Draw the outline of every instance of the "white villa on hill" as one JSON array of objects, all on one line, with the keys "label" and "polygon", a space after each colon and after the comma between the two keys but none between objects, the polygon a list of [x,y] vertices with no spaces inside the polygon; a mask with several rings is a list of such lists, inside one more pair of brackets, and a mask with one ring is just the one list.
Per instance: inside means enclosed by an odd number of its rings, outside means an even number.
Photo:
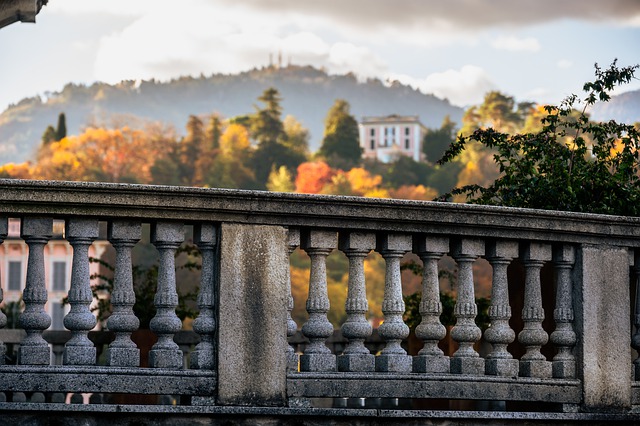
[{"label": "white villa on hill", "polygon": [[418,116],[400,116],[395,114],[383,117],[363,117],[359,125],[360,144],[363,149],[363,158],[375,158],[383,162],[389,162],[401,155],[410,156],[416,161],[420,161],[422,157],[421,147],[422,141],[427,129],[419,120]]}]

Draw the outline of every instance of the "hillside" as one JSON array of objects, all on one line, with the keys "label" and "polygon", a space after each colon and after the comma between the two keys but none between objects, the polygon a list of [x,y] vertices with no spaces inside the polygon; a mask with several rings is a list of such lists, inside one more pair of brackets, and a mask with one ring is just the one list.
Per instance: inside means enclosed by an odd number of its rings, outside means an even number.
[{"label": "hillside", "polygon": [[268,87],[273,86],[279,90],[283,98],[284,115],[292,114],[311,132],[311,149],[316,150],[321,143],[325,115],[336,98],[346,99],[351,105],[351,112],[358,119],[366,115],[418,115],[426,127],[439,127],[445,115],[449,115],[455,122],[460,122],[464,110],[431,95],[427,95],[397,82],[389,86],[377,80],[359,81],[352,75],[329,75],[323,71],[310,67],[289,66],[281,69],[273,67],[253,70],[235,75],[214,75],[207,77],[184,77],[168,82],[144,81],[127,81],[114,85],[99,83],[88,86],[69,84],[45,100],[38,97],[25,99],[0,114],[0,163],[29,161],[40,142],[40,137],[49,124],[55,125],[59,112],[66,112],[68,134],[74,134],[90,122],[109,123],[113,115],[133,115],[144,119],[172,124],[181,133],[189,115],[218,112],[227,117],[253,112],[257,97]]},{"label": "hillside", "polygon": [[629,124],[640,122],[640,90],[631,91],[615,96],[607,103],[597,103],[591,113],[591,118],[595,120],[601,121],[614,119],[619,122],[623,122]]}]

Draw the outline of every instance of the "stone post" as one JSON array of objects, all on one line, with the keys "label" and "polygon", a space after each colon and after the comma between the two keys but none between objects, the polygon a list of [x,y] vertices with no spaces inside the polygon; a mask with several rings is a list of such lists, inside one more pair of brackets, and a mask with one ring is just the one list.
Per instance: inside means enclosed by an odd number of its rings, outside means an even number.
[{"label": "stone post", "polygon": [[629,265],[628,250],[622,247],[610,246],[583,245],[577,247],[573,276],[575,287],[574,307],[576,333],[578,338],[576,346],[577,378],[582,380],[583,398],[583,411],[612,411],[627,412],[631,407],[631,354],[630,347],[631,339],[629,299]]},{"label": "stone post", "polygon": [[481,331],[474,322],[477,315],[477,306],[475,302],[475,295],[472,265],[474,261],[485,252],[484,241],[473,239],[459,239],[451,242],[451,255],[458,264],[457,299],[454,309],[454,314],[457,322],[451,331],[452,338],[459,343],[459,348],[452,356],[450,369],[451,373],[460,374],[482,375],[485,371],[484,361],[472,346],[481,339]]},{"label": "stone post", "polygon": [[199,248],[202,262],[200,288],[197,300],[199,311],[198,317],[193,321],[193,330],[200,335],[201,340],[191,354],[190,363],[192,369],[214,370],[215,366],[215,332],[216,328],[215,309],[217,286],[217,272],[215,254],[217,239],[217,230],[213,224],[207,223],[194,225],[194,241]]},{"label": "stone post", "polygon": [[98,220],[72,218],[66,221],[66,236],[73,249],[71,282],[68,299],[71,306],[70,311],[64,318],[64,326],[72,332],[72,336],[65,346],[63,358],[63,363],[67,365],[92,365],[96,363],[96,349],[93,343],[88,339],[88,333],[96,324],[96,319],[90,310],[90,306],[93,299],[90,283],[89,258],[88,253],[89,247],[99,235]]},{"label": "stone post", "polygon": [[[4,241],[8,232],[8,217],[0,217],[0,246]],[[5,343],[0,339],[0,365],[4,365],[5,361],[5,357],[7,349]],[[5,314],[0,310],[0,330],[7,326],[7,318]],[[3,300],[3,295],[2,284],[0,281],[0,305]]]},{"label": "stone post", "polygon": [[337,245],[337,233],[328,231],[311,231],[302,234],[301,246],[311,258],[309,292],[306,308],[309,314],[309,320],[302,326],[302,333],[311,341],[300,358],[300,371],[336,371],[336,357],[324,343],[333,334],[333,326],[328,320],[327,316],[330,306],[327,290],[326,267],[326,258]]},{"label": "stone post", "polygon": [[169,368],[178,369],[183,367],[183,355],[177,344],[173,341],[173,337],[182,327],[182,322],[177,316],[175,310],[178,304],[178,296],[176,288],[175,261],[175,254],[176,250],[184,239],[184,227],[182,223],[174,222],[158,222],[152,226],[151,235],[151,241],[159,251],[159,264],[157,290],[154,299],[156,314],[150,323],[150,328],[158,337],[158,341],[154,344],[149,353],[149,366],[157,368]]},{"label": "stone post", "polygon": [[635,289],[635,298],[633,318],[633,323],[635,328],[635,332],[632,337],[631,342],[631,346],[638,352],[638,356],[633,363],[633,377],[636,381],[640,380],[640,251],[636,250],[633,253],[633,260],[629,260],[631,264],[632,262],[633,277]]},{"label": "stone post", "polygon": [[522,244],[521,256],[525,269],[525,285],[524,304],[522,312],[523,329],[518,336],[519,341],[526,349],[526,353],[520,358],[520,376],[546,378],[552,376],[552,365],[539,350],[548,342],[548,335],[542,326],[545,315],[542,305],[540,272],[545,261],[552,260],[551,245],[531,242]]},{"label": "stone post", "polygon": [[485,340],[492,344],[493,350],[485,359],[485,373],[489,375],[517,377],[519,370],[519,363],[507,350],[507,346],[515,340],[515,333],[508,324],[512,314],[509,299],[507,269],[512,260],[518,256],[518,243],[514,241],[492,241],[487,244],[486,258],[492,266],[493,272],[491,302],[489,310],[490,326],[485,332]]},{"label": "stone post", "polygon": [[382,309],[384,316],[384,321],[380,326],[378,330],[380,336],[386,342],[385,347],[376,358],[376,371],[387,372],[412,372],[412,359],[401,346],[402,340],[408,337],[410,330],[404,322],[403,317],[405,310],[405,306],[402,295],[402,288],[400,268],[400,261],[404,254],[412,248],[412,240],[410,235],[396,234],[382,234],[377,237],[377,250],[385,260],[386,267],[385,274],[385,285]]},{"label": "stone post", "polygon": [[[291,283],[290,268],[286,268],[287,275],[285,280],[287,297],[287,339],[295,335],[297,331],[297,323],[291,318],[291,313],[294,307],[294,300],[291,291]],[[288,371],[298,371],[299,365],[299,356],[291,345],[287,343],[286,347],[287,365]],[[289,228],[288,233],[288,244],[287,242],[288,256],[290,257],[291,255],[300,244],[300,229]]]},{"label": "stone post", "polygon": [[551,342],[557,347],[558,352],[553,359],[552,364],[552,371],[553,377],[560,378],[575,378],[576,374],[575,370],[576,366],[573,350],[577,340],[573,325],[574,318],[573,299],[573,284],[571,274],[571,270],[575,261],[575,256],[574,247],[569,245],[564,244],[554,248],[553,253],[553,259],[556,271],[556,301],[554,313],[554,317],[556,324],[556,329],[551,333],[550,338]]},{"label": "stone post", "polygon": [[26,331],[27,335],[21,343],[18,356],[18,363],[25,365],[49,365],[51,360],[49,344],[42,338],[42,332],[51,326],[51,319],[44,309],[48,296],[46,285],[44,261],[44,247],[52,236],[53,222],[52,218],[27,217],[22,220],[21,230],[22,236],[29,248],[29,252],[26,279],[26,284],[23,294],[25,308],[19,319],[19,325]]},{"label": "stone post", "polygon": [[345,308],[348,317],[342,327],[342,335],[348,339],[348,343],[342,355],[338,356],[338,371],[375,371],[375,356],[365,347],[364,342],[372,333],[372,328],[366,318],[369,309],[366,294],[364,270],[364,259],[375,246],[377,237],[372,233],[349,232],[339,234],[339,248],[345,253],[349,260],[348,293]]},{"label": "stone post", "polygon": [[439,320],[442,312],[442,304],[440,300],[440,293],[438,267],[438,260],[449,251],[449,241],[447,237],[419,236],[414,238],[413,244],[415,253],[419,255],[423,263],[422,290],[422,297],[420,306],[421,322],[416,328],[416,336],[424,341],[424,346],[413,360],[413,372],[422,373],[449,373],[450,367],[450,360],[437,345],[446,335],[446,329]]},{"label": "stone post", "polygon": [[284,349],[287,344],[286,279],[289,262],[287,256],[287,230],[281,226],[249,225],[222,223],[220,227],[220,284],[218,310],[218,403],[222,405],[265,406],[283,406],[286,402],[286,380],[287,358]]},{"label": "stone post", "polygon": [[131,335],[140,325],[139,320],[132,311],[135,303],[135,293],[133,287],[133,277],[131,255],[132,248],[141,239],[141,222],[115,221],[108,224],[108,238],[115,250],[116,254],[113,288],[111,296],[112,313],[107,322],[107,329],[115,333],[115,339],[110,344],[106,352],[107,365],[122,367],[135,367],[140,365],[140,351],[131,339]]}]

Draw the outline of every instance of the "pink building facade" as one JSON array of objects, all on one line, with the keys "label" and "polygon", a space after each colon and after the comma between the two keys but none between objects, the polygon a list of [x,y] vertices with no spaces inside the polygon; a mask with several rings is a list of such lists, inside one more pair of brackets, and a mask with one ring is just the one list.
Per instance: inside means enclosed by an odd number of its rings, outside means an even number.
[{"label": "pink building facade", "polygon": [[[64,330],[63,318],[71,307],[62,303],[63,298],[67,296],[70,286],[73,249],[67,241],[61,238],[64,231],[64,222],[55,220],[53,237],[46,246],[44,251],[45,269],[45,282],[49,297],[44,310],[51,316],[52,322],[50,329],[55,330]],[[28,246],[20,237],[20,219],[10,219],[7,238],[0,246],[0,280],[4,294],[3,303],[18,302],[25,287],[28,255]],[[104,240],[97,240],[89,247],[89,256],[99,258],[101,257],[109,243]],[[90,274],[98,272],[98,263],[90,263]]]},{"label": "pink building facade", "polygon": [[400,156],[408,156],[419,162],[423,156],[421,151],[422,141],[427,129],[419,120],[417,116],[408,116],[390,115],[383,117],[363,117],[359,125],[360,144],[363,149],[363,157],[385,162],[393,161]]}]

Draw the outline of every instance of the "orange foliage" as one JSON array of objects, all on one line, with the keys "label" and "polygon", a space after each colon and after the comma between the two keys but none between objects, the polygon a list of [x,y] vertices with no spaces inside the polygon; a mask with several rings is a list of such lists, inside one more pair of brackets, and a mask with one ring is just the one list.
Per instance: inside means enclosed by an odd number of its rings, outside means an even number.
[{"label": "orange foliage", "polygon": [[4,178],[19,179],[32,179],[32,172],[30,163],[22,163],[18,164],[12,163],[8,163],[0,167],[0,177]]},{"label": "orange foliage", "polygon": [[126,126],[120,129],[89,128],[78,136],[71,136],[43,147],[39,153],[39,160],[34,169],[34,177],[42,179],[56,179],[81,181],[86,180],[91,180],[115,182],[127,182],[148,183],[152,182],[151,169],[156,159],[167,156],[171,146],[163,140],[157,138],[144,131],[131,129]]},{"label": "orange foliage", "polygon": [[317,161],[315,162],[306,162],[299,165],[297,171],[297,176],[295,182],[296,192],[314,194],[320,193],[322,189],[331,179],[335,172],[323,161]]}]

